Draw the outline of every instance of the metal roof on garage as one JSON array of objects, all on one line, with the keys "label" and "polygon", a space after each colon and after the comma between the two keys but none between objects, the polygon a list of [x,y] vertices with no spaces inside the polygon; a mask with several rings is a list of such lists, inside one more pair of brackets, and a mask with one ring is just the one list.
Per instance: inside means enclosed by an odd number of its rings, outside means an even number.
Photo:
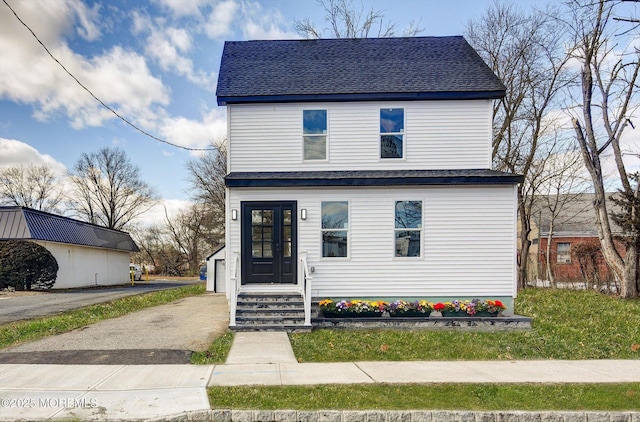
[{"label": "metal roof on garage", "polygon": [[70,218],[57,215],[24,207],[10,206],[12,207],[0,207],[0,240],[18,239],[47,241],[61,243],[133,252],[139,252],[138,247],[128,233],[99,226]]}]

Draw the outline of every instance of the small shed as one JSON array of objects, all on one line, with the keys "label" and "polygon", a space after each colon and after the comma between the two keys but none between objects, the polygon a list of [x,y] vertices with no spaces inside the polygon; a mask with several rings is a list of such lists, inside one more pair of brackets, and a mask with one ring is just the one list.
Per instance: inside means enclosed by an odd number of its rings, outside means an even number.
[{"label": "small shed", "polygon": [[66,217],[24,207],[10,206],[0,208],[0,240],[23,240],[32,241],[45,247],[55,258],[59,267],[54,289],[72,288],[123,284],[129,280],[129,271],[130,253],[140,251],[128,233],[103,227]]},{"label": "small shed", "polygon": [[206,258],[207,264],[207,277],[206,290],[218,293],[226,292],[226,278],[225,255],[225,246],[223,245],[218,249]]}]

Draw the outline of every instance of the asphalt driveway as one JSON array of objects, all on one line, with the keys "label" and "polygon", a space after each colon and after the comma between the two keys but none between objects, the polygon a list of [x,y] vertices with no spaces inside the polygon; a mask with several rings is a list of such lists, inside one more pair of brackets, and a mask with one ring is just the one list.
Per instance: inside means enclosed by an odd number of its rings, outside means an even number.
[{"label": "asphalt driveway", "polygon": [[37,364],[127,364],[131,365],[148,364],[180,364],[189,363],[192,352],[205,350],[214,339],[224,333],[228,326],[228,308],[225,294],[204,293],[205,294],[184,298],[167,304],[149,308],[120,317],[109,319],[65,333],[8,348],[0,351],[0,360],[4,363]]},{"label": "asphalt driveway", "polygon": [[51,291],[39,292],[22,292],[8,293],[0,292],[0,324],[50,315],[99,303],[106,302],[123,297],[199,283],[198,280],[164,280],[137,281],[133,287],[129,284],[117,287],[113,287]]}]

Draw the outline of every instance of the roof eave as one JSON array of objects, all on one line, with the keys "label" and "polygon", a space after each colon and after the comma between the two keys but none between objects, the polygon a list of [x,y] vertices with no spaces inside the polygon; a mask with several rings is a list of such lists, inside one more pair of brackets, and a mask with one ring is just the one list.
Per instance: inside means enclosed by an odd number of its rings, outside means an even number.
[{"label": "roof eave", "polygon": [[298,187],[374,187],[397,186],[423,186],[446,185],[514,185],[522,182],[523,177],[519,175],[506,175],[502,176],[462,176],[404,177],[368,178],[364,177],[338,178],[274,178],[266,179],[258,177],[245,177],[241,178],[227,177],[225,183],[227,187],[237,188]]},{"label": "roof eave", "polygon": [[222,95],[217,97],[218,106],[224,106],[230,104],[270,103],[313,102],[346,102],[369,101],[418,101],[441,100],[468,100],[491,99],[499,99],[505,97],[505,90],[478,91],[456,91],[434,92],[394,93],[355,93],[333,94],[294,94],[259,96],[244,96]]}]

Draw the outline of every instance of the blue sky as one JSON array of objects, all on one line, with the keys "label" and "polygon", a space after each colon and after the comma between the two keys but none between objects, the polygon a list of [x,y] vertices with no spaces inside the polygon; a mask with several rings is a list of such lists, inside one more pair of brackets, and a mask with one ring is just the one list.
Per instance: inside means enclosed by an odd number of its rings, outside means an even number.
[{"label": "blue sky", "polygon": [[[217,106],[215,95],[216,78],[224,40],[297,38],[293,22],[308,17],[321,28],[325,27],[322,10],[314,0],[172,0],[133,1],[121,0],[87,1],[71,0],[6,0],[16,12],[60,61],[99,98],[144,130],[173,143],[192,148],[202,148],[226,134],[226,110]],[[142,171],[143,178],[154,187],[171,208],[183,204],[189,197],[185,163],[194,153],[152,140],[124,124],[84,91],[51,59],[28,31],[22,26],[4,3],[0,2],[0,168],[18,164],[49,162],[59,173],[72,168],[82,152],[93,152],[108,146],[120,146]],[[491,0],[406,0],[384,1],[362,0],[363,8],[380,10],[401,29],[418,20],[424,36],[461,35],[468,20],[481,16]],[[524,8],[542,5],[544,0],[520,2]]]}]

